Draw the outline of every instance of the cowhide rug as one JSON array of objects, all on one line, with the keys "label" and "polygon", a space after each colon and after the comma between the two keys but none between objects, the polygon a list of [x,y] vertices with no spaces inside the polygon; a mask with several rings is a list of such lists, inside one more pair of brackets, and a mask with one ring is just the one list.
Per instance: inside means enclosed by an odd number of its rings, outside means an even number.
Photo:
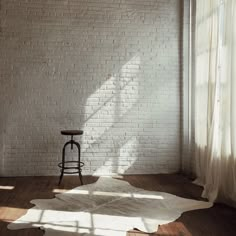
[{"label": "cowhide rug", "polygon": [[80,235],[85,236],[125,236],[127,231],[136,228],[145,232],[155,232],[160,224],[165,224],[173,221],[180,217],[183,212],[197,209],[208,208],[212,206],[212,203],[182,198],[168,193],[152,191],[148,191],[134,187],[127,182],[107,177],[100,177],[96,183],[91,184],[78,187],[65,193],[59,194],[53,199],[39,199],[30,201],[36,206],[28,210],[26,214],[14,222],[8,225],[8,228],[14,230],[25,228],[29,228],[38,227],[45,231],[45,236],[76,236]]}]

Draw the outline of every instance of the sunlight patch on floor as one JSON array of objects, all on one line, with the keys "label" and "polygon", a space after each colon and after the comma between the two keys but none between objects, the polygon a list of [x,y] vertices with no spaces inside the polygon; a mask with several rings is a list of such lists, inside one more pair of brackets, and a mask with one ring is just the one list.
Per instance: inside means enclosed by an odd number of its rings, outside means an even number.
[{"label": "sunlight patch on floor", "polygon": [[16,186],[0,186],[0,190],[13,190],[15,187]]}]

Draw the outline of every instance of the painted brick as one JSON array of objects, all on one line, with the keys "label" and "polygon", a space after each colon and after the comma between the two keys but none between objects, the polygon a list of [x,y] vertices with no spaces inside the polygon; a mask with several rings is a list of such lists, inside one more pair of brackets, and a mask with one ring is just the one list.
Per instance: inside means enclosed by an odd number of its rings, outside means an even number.
[{"label": "painted brick", "polygon": [[[66,138],[60,135],[61,129],[84,129],[84,136],[76,138],[81,144],[82,150],[82,159],[85,163],[83,174],[112,174],[117,173],[132,174],[174,172],[180,169],[180,125],[181,119],[180,106],[180,76],[181,72],[180,59],[181,28],[182,26],[180,1],[158,0],[47,0],[1,0],[0,15],[0,78],[1,82],[0,93],[0,135],[1,175],[9,176],[18,175],[59,175],[57,164],[61,158],[61,150]],[[68,150],[68,158],[76,159],[76,153]]]}]

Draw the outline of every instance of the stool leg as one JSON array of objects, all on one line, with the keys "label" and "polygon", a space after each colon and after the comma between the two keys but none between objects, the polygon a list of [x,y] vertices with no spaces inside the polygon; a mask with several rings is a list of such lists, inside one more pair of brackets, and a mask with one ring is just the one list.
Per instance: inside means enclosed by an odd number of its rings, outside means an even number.
[{"label": "stool leg", "polygon": [[82,186],[83,184],[83,180],[81,171],[80,162],[80,151],[81,153],[80,148],[80,144],[76,142],[73,143],[77,146],[78,150],[78,171],[81,184]]},{"label": "stool leg", "polygon": [[58,185],[60,185],[61,182],[64,174],[64,170],[65,158],[65,150],[67,143],[66,143],[63,148],[62,157],[62,162],[61,175],[60,176]]},{"label": "stool leg", "polygon": [[80,153],[81,153],[80,149],[80,145],[79,144],[78,153],[78,160],[79,160],[78,164],[79,172],[79,176],[81,184],[82,186],[83,184],[83,180],[81,171],[80,162]]}]

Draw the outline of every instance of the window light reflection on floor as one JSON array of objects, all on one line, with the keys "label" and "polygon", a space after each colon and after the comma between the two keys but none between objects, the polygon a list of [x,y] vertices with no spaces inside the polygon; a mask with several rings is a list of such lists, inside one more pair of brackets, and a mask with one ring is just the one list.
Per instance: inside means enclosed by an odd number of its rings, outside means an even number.
[{"label": "window light reflection on floor", "polygon": [[16,186],[0,186],[0,190],[13,190],[15,187]]},{"label": "window light reflection on floor", "polygon": [[53,191],[51,192],[56,193],[63,193],[69,190],[67,189],[53,189]]},{"label": "window light reflection on floor", "polygon": [[[87,195],[105,196],[108,196],[132,198],[143,199],[141,198],[150,199],[160,199],[160,200],[164,199],[163,196],[159,195],[154,195],[134,193],[130,193],[114,192],[98,191],[94,191],[90,192],[87,190],[82,190],[74,189],[69,192],[69,194]],[[61,190],[59,189],[54,189],[53,192],[58,192]]]}]

